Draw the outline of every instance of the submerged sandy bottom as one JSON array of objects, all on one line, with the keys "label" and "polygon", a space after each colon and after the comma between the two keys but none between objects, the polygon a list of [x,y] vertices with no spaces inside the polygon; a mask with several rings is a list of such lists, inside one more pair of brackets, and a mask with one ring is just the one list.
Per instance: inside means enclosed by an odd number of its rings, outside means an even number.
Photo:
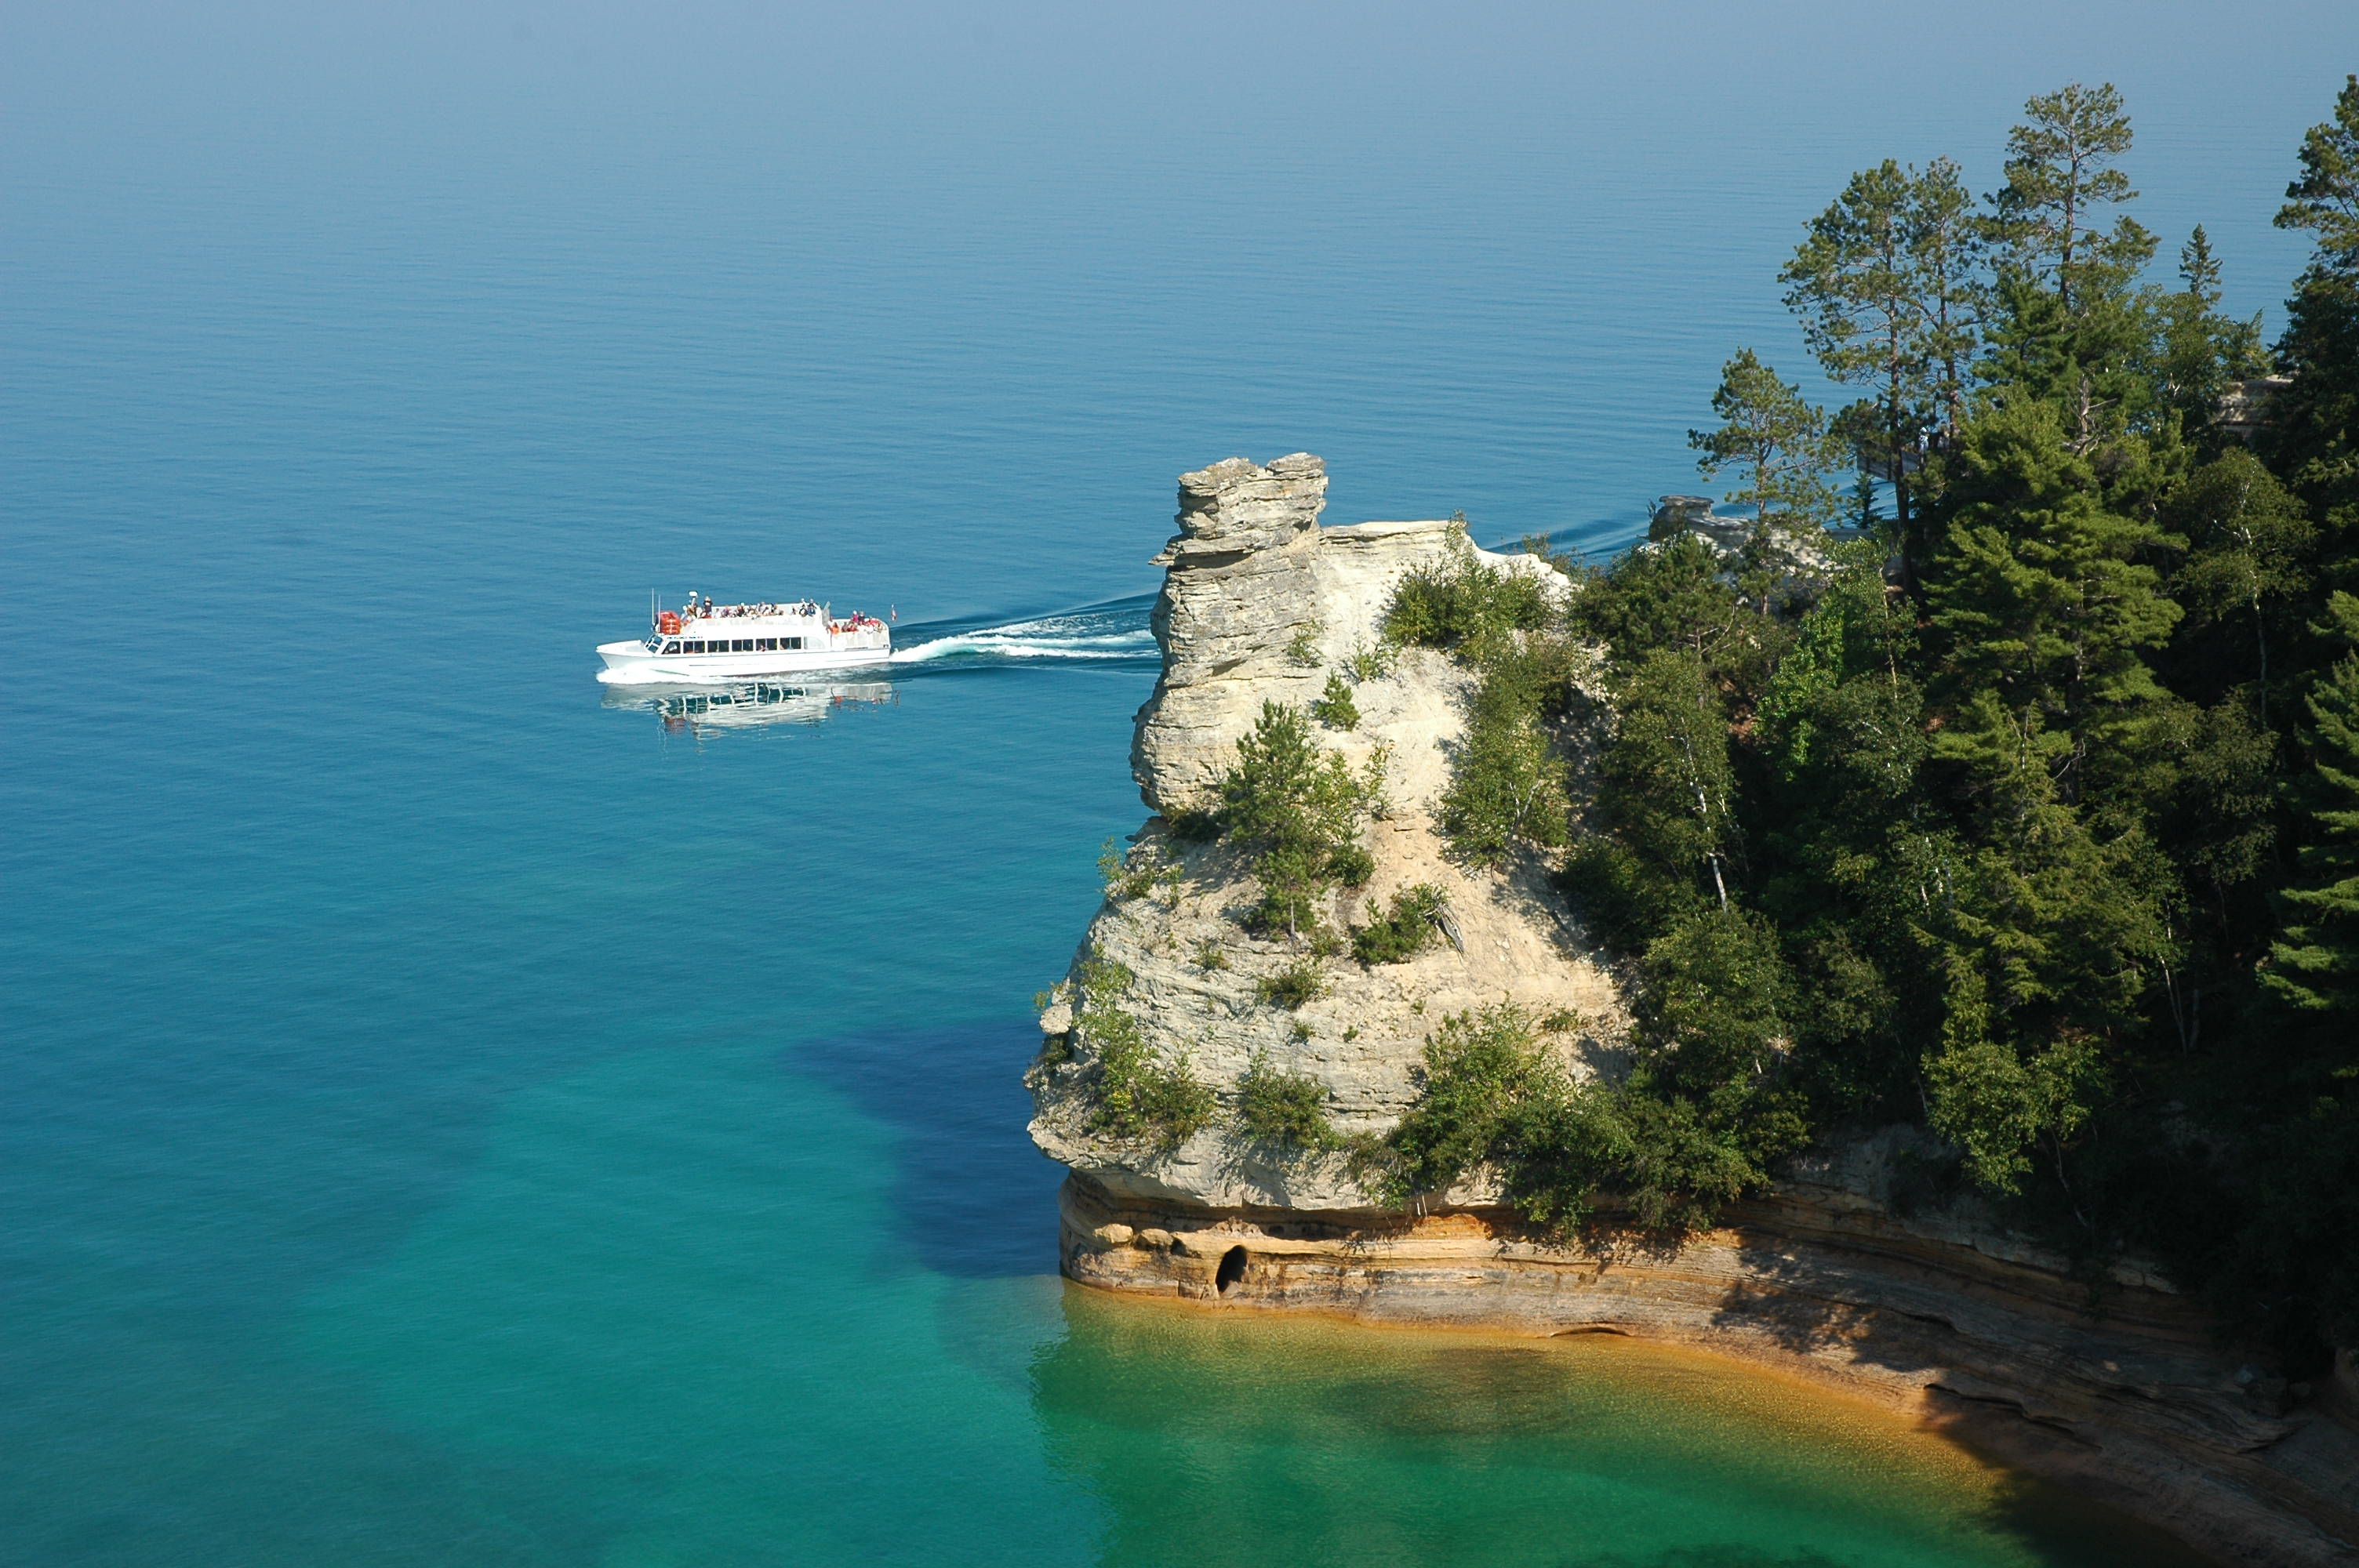
[{"label": "submerged sandy bottom", "polygon": [[1108,1295],[1069,1285],[1062,1304],[1068,1334],[1036,1364],[1034,1390],[1055,1463],[1085,1476],[1114,1507],[1107,1560],[1126,1563],[1357,1562],[1525,1564],[2080,1564],[2198,1563],[2161,1534],[1984,1458],[1908,1416],[1801,1379],[1705,1354],[1603,1334],[1538,1340],[1476,1331],[1385,1327]]}]

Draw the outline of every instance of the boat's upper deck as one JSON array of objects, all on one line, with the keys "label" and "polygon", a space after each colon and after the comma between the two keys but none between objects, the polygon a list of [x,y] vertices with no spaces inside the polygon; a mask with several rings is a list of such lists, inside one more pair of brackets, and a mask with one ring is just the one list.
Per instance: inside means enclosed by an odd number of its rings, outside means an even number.
[{"label": "boat's upper deck", "polygon": [[841,618],[833,617],[827,607],[809,600],[790,603],[762,602],[723,605],[702,602],[677,611],[661,610],[657,616],[657,633],[667,637],[709,638],[726,635],[732,639],[767,633],[840,637],[853,634],[886,633],[886,622],[860,612]]}]

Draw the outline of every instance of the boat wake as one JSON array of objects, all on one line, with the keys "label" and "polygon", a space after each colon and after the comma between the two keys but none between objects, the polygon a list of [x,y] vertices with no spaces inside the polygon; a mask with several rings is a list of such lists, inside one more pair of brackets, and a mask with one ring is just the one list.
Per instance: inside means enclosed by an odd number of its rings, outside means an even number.
[{"label": "boat wake", "polygon": [[904,628],[896,640],[906,643],[893,652],[891,665],[906,671],[910,666],[969,666],[1032,660],[1082,660],[1125,665],[1153,664],[1159,655],[1147,622],[1152,598],[1141,596],[1075,611],[1005,623],[938,622]]}]

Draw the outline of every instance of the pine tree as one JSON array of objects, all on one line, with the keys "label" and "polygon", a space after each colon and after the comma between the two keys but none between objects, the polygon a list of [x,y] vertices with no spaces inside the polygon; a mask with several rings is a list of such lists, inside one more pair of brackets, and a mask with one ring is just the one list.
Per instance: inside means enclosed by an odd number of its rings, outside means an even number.
[{"label": "pine tree", "polygon": [[2278,227],[2310,229],[2316,233],[2321,263],[2346,270],[2359,268],[2359,74],[2349,76],[2336,103],[2334,118],[2310,129],[2299,155],[2303,175],[2288,185],[2286,203],[2273,220]]},{"label": "pine tree", "polygon": [[2151,259],[2156,241],[2134,220],[2122,214],[2109,232],[2098,227],[2102,209],[2135,200],[2138,194],[2114,163],[2130,150],[2134,135],[2119,92],[2110,82],[2093,90],[2074,82],[2053,93],[2036,95],[2026,103],[2027,121],[2009,131],[2006,186],[1992,198],[1995,216],[1993,230],[2003,268],[2054,290],[2069,316],[2088,308],[2095,297],[2117,290]]},{"label": "pine tree", "polygon": [[2359,524],[2359,76],[2353,76],[2338,97],[2333,119],[2310,128],[2300,150],[2301,177],[2288,185],[2288,200],[2274,219],[2278,227],[2310,229],[2317,238],[2313,255],[2288,303],[2288,324],[2277,352],[2291,384],[2272,401],[2265,450],[2276,470],[2306,499],[2317,519],[2341,530]]},{"label": "pine tree", "polygon": [[1806,340],[1832,380],[1876,389],[1845,421],[1860,449],[1863,468],[1894,485],[1897,520],[1906,536],[1913,518],[1914,474],[1935,429],[1952,433],[1962,411],[1966,372],[1983,308],[1982,239],[1971,214],[1972,200],[1951,160],[1936,159],[1922,174],[1889,159],[1854,175],[1833,202],[1807,225],[1806,238],[1780,273],[1785,302],[1802,320]]},{"label": "pine tree", "polygon": [[1994,195],[1988,232],[1997,253],[2002,323],[1995,335],[2000,351],[1987,369],[1993,379],[2029,388],[2067,410],[2075,449],[2085,451],[2125,420],[2125,406],[2147,391],[2136,366],[2151,336],[2134,285],[2157,247],[2153,236],[2127,215],[2118,215],[2110,230],[2100,226],[2104,210],[2136,199],[2137,193],[2115,164],[2132,146],[2133,133],[2119,93],[2109,82],[2093,90],[2075,83],[2027,101],[2027,121],[2010,130],[2006,186]]},{"label": "pine tree", "polygon": [[1708,480],[1730,466],[1740,470],[1745,481],[1726,497],[1733,503],[1756,506],[1759,532],[1766,540],[1790,541],[1816,535],[1841,514],[1843,501],[1825,475],[1839,460],[1829,440],[1825,415],[1801,396],[1799,386],[1785,384],[1747,348],[1726,362],[1712,406],[1723,422],[1715,430],[1690,430],[1689,446],[1701,451],[1697,469]]},{"label": "pine tree", "polygon": [[2161,592],[2157,571],[2138,558],[2158,544],[2156,524],[2106,510],[2090,461],[2071,449],[2053,406],[2029,397],[2009,397],[1965,427],[1945,500],[1946,536],[1926,582],[1931,628],[1943,657],[1942,696],[1958,716],[1938,742],[1940,753],[1970,763],[1986,779],[2025,781],[2026,758],[2041,758],[2068,803],[2088,785],[2092,755],[2117,750],[2163,693],[2144,656],[2167,639],[2181,611]]},{"label": "pine tree", "polygon": [[2308,817],[2319,839],[2299,855],[2307,882],[2284,890],[2290,918],[2260,978],[2272,993],[2299,1009],[2347,1013],[2359,1010],[2359,655],[2336,664],[2308,699],[2315,769]]},{"label": "pine tree", "polygon": [[1990,305],[1983,229],[1957,164],[1943,157],[1933,160],[1913,182],[1910,240],[1916,272],[1924,353],[1931,379],[1931,390],[1940,412],[1940,440],[1944,446],[1953,442],[1962,417],[1971,364]]},{"label": "pine tree", "polygon": [[2204,433],[2210,449],[2219,450],[2219,438],[2210,433],[2228,382],[2263,374],[2268,364],[2261,344],[2260,317],[2241,320],[2220,312],[2222,272],[2203,227],[2198,224],[2180,254],[2183,289],[2161,296],[2158,302],[2159,319],[2152,375],[2162,401],[2179,413],[2184,429]]}]

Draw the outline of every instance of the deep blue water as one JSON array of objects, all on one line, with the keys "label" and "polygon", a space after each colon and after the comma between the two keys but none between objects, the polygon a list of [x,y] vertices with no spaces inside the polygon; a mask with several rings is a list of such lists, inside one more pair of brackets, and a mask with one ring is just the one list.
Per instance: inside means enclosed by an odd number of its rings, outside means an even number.
[{"label": "deep blue water", "polygon": [[[1801,221],[1864,162],[1954,152],[1985,189],[2021,98],[2077,75],[2119,81],[2140,121],[2141,215],[2170,241],[2205,222],[2240,309],[2272,308],[2301,251],[2267,225],[2296,144],[2359,55],[2344,7],[2013,6],[1911,19],[1879,9],[1263,9],[774,12],[741,5],[71,6],[34,2],[0,16],[0,1561],[39,1564],[997,1562],[2084,1563],[2144,1560],[2093,1519],[1866,1418],[1663,1361],[1177,1315],[1069,1296],[1052,1280],[1054,1171],[1023,1140],[1028,995],[1060,973],[1094,903],[1094,846],[1136,823],[1126,727],[1154,673],[1136,643],[1178,472],[1233,454],[1323,453],[1333,521],[1467,511],[1480,535],[1614,547],[1658,492],[1693,487],[1684,438],[1734,346],[1804,371],[1772,278]],[[649,588],[898,608],[905,643],[945,650],[840,693],[700,711],[599,687],[590,645],[636,631]]]}]

